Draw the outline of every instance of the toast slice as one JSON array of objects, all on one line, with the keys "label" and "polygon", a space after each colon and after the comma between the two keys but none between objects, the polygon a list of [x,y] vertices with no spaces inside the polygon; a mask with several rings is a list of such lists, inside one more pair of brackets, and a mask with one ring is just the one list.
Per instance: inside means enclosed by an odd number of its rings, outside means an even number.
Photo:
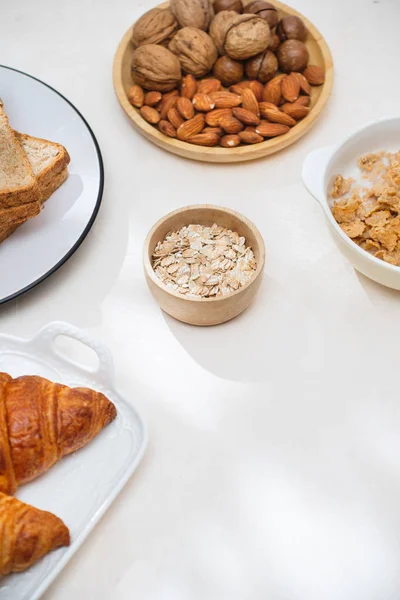
[{"label": "toast slice", "polygon": [[0,210],[29,203],[40,201],[40,190],[31,165],[17,138],[15,133],[10,126],[2,103],[0,99]]},{"label": "toast slice", "polygon": [[16,132],[16,136],[32,167],[34,175],[38,182],[41,194],[41,201],[45,202],[65,180],[69,174],[66,168],[70,162],[70,158],[66,149],[60,144],[43,139]]},{"label": "toast slice", "polygon": [[20,206],[2,210],[0,210],[0,243],[14,232],[18,226],[27,220],[36,216],[41,212],[41,202],[33,202],[32,203],[26,204]]},{"label": "toast slice", "polygon": [[67,166],[70,162],[70,158],[67,151],[62,145],[38,138],[16,132],[16,136],[28,159],[38,183],[41,197],[39,202],[35,202],[25,205],[25,211],[21,210],[19,206],[6,210],[0,211],[0,243],[12,234],[17,228],[20,225],[29,219],[36,216],[40,213],[41,205],[46,200],[57,190],[68,177],[68,170]]}]

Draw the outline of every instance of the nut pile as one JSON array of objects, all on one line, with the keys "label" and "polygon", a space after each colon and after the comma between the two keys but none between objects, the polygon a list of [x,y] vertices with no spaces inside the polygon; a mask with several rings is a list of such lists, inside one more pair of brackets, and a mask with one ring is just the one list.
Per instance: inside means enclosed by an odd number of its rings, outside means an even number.
[{"label": "nut pile", "polygon": [[357,162],[362,175],[363,185],[357,186],[352,178],[345,179],[340,175],[336,175],[330,194],[334,200],[332,208],[333,216],[345,233],[362,248],[377,258],[396,266],[400,266],[400,151],[396,153],[382,152],[364,155]]},{"label": "nut pile", "polygon": [[257,264],[251,247],[246,246],[246,240],[236,232],[214,224],[210,227],[195,224],[191,224],[178,231],[168,233],[163,241],[158,243],[153,254],[153,268],[156,274],[166,287],[184,295],[206,298],[224,296],[233,293],[251,280],[257,268]]},{"label": "nut pile", "polygon": [[133,27],[132,40],[134,50],[131,67],[133,82],[128,94],[129,102],[139,110],[142,118],[169,137],[201,146],[231,148],[244,144],[256,144],[268,139],[285,134],[310,112],[311,87],[323,84],[326,76],[320,66],[308,64],[309,54],[305,43],[308,32],[302,20],[296,16],[280,17],[277,9],[270,3],[263,0],[255,0],[247,3],[238,0],[171,0],[168,9],[155,8],[144,14]]}]

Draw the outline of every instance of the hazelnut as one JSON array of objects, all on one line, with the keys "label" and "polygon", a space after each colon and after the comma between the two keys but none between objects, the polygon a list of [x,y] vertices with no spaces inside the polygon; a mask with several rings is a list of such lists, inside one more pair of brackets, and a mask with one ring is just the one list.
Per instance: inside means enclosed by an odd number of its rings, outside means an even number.
[{"label": "hazelnut", "polygon": [[179,30],[169,44],[169,50],[177,56],[184,72],[191,74],[197,77],[202,77],[208,73],[212,68],[218,56],[218,52],[214,43],[210,36],[204,31],[191,27],[186,27]]},{"label": "hazelnut", "polygon": [[284,42],[280,45],[277,51],[277,55],[280,71],[287,73],[294,71],[298,72],[304,70],[307,66],[309,59],[309,53],[304,43],[298,40],[291,39]]},{"label": "hazelnut", "polygon": [[233,59],[228,56],[221,56],[216,62],[214,66],[214,76],[221,81],[225,88],[237,83],[243,79],[244,72],[244,68],[242,63]]},{"label": "hazelnut", "polygon": [[294,39],[299,40],[304,42],[307,37],[307,29],[302,19],[298,17],[293,15],[289,15],[282,18],[279,23],[276,31],[279,37],[282,42],[290,39]]},{"label": "hazelnut", "polygon": [[250,13],[255,14],[261,18],[265,19],[271,29],[275,27],[278,23],[279,19],[277,8],[270,3],[263,0],[254,0],[248,4],[245,8],[245,13]]},{"label": "hazelnut", "polygon": [[220,12],[225,10],[234,11],[238,13],[243,13],[243,5],[242,0],[215,0],[213,6],[215,15]]},{"label": "hazelnut", "polygon": [[152,44],[148,44],[138,48],[133,52],[131,66],[133,81],[145,89],[164,92],[169,91],[176,87],[181,78],[181,69],[179,61],[175,55],[163,46]]},{"label": "hazelnut", "polygon": [[161,9],[155,8],[146,12],[135,24],[132,31],[132,43],[135,48],[145,44],[159,44],[163,43],[172,37],[178,29],[178,23],[175,18],[169,10],[170,9]]},{"label": "hazelnut", "polygon": [[206,31],[208,28],[213,15],[213,9],[210,0],[170,0],[169,8],[181,27],[194,27]]},{"label": "hazelnut", "polygon": [[265,84],[274,77],[278,69],[278,61],[274,53],[269,50],[267,50],[262,53],[250,59],[246,62],[246,74],[249,79],[258,79],[261,83]]},{"label": "hazelnut", "polygon": [[270,41],[270,30],[267,22],[253,14],[238,14],[232,11],[222,11],[216,15],[211,25],[210,30],[210,34],[216,44],[220,54],[226,54],[232,58],[238,60],[244,60],[256,55],[266,49]]},{"label": "hazelnut", "polygon": [[273,33],[271,37],[270,45],[269,45],[268,49],[275,53],[277,50],[281,42],[277,34],[275,33]]}]

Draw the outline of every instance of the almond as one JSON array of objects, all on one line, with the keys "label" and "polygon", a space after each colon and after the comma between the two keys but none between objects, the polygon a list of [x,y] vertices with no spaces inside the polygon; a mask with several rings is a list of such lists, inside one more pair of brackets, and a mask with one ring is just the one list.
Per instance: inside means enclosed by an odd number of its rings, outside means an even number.
[{"label": "almond", "polygon": [[283,72],[282,74],[275,76],[273,80],[277,83],[281,83],[283,79],[286,76]]},{"label": "almond", "polygon": [[180,114],[176,107],[172,107],[167,113],[167,117],[169,121],[173,126],[176,130],[177,129],[184,123],[184,120]]},{"label": "almond", "polygon": [[147,106],[142,106],[144,107],[140,108],[140,113],[143,118],[149,123],[153,125],[158,124],[161,118],[159,112],[154,108]]},{"label": "almond", "polygon": [[251,89],[245,88],[242,92],[242,107],[258,116],[260,115],[258,103],[256,97],[254,93]]},{"label": "almond", "polygon": [[160,104],[158,108],[159,108],[161,119],[164,120],[167,118],[168,113],[170,109],[176,106],[178,100],[178,96],[176,94],[172,96],[168,96],[167,98],[164,97]]},{"label": "almond", "polygon": [[289,127],[285,125],[276,123],[271,123],[266,121],[262,121],[256,129],[256,133],[264,137],[270,138],[282,135],[290,131]]},{"label": "almond", "polygon": [[305,94],[309,96],[311,93],[311,89],[310,85],[305,77],[301,73],[297,72],[294,72],[290,74],[295,77],[299,83],[300,87],[300,90]]},{"label": "almond", "polygon": [[193,118],[195,114],[194,108],[192,102],[187,98],[183,97],[179,97],[176,106],[179,112],[184,119],[189,120]]},{"label": "almond", "polygon": [[210,98],[215,104],[215,108],[232,108],[238,106],[242,103],[242,97],[236,94],[231,93],[223,91],[213,92],[209,94]]},{"label": "almond", "polygon": [[243,90],[243,89],[251,87],[250,86],[250,82],[248,81],[243,81],[233,85],[229,87],[230,92],[240,95]]},{"label": "almond", "polygon": [[278,107],[274,104],[270,102],[262,102],[260,103],[259,104],[259,108],[261,117],[266,118],[267,118],[266,110],[278,110]]},{"label": "almond", "polygon": [[225,135],[225,133],[223,129],[219,127],[206,127],[203,131],[202,133],[214,133],[220,136],[220,137],[224,135]]},{"label": "almond", "polygon": [[163,100],[167,100],[171,97],[179,96],[179,91],[176,89],[174,89],[170,91],[163,94]]},{"label": "almond", "polygon": [[270,122],[275,123],[279,123],[291,127],[295,125],[296,123],[295,119],[283,112],[278,109],[273,110],[269,109],[265,109],[265,116]]},{"label": "almond", "polygon": [[282,79],[281,86],[282,95],[285,100],[289,102],[294,102],[299,97],[300,91],[300,86],[299,82],[296,77],[292,74],[287,75]]},{"label": "almond", "polygon": [[203,79],[203,80],[199,82],[197,91],[200,93],[208,94],[219,91],[222,89],[222,85],[220,81],[217,79]]},{"label": "almond", "polygon": [[257,126],[260,122],[260,118],[256,115],[248,110],[240,107],[237,107],[232,109],[233,116],[246,125],[252,126]]},{"label": "almond", "polygon": [[198,114],[193,118],[184,122],[177,130],[177,137],[183,141],[187,141],[189,138],[198,134],[204,129],[205,122],[205,118],[203,114]]},{"label": "almond", "polygon": [[175,128],[170,122],[165,120],[161,120],[158,124],[158,127],[161,132],[169,137],[174,138],[176,137],[177,133]]},{"label": "almond", "polygon": [[220,136],[214,133],[211,133],[202,133],[194,135],[187,139],[188,142],[197,145],[210,147],[215,146],[220,142]]},{"label": "almond", "polygon": [[255,132],[249,131],[243,131],[239,133],[239,135],[240,141],[246,144],[254,144],[259,143],[264,141],[264,138],[260,135]]},{"label": "almond", "polygon": [[300,105],[308,107],[310,104],[310,97],[308,96],[301,96],[296,100],[296,104],[300,104]]},{"label": "almond", "polygon": [[226,133],[231,134],[236,134],[244,129],[243,124],[237,119],[233,116],[224,116],[220,118],[219,125]]},{"label": "almond", "polygon": [[141,108],[143,106],[144,102],[144,90],[138,85],[133,85],[129,90],[128,95],[128,99],[131,104],[137,108]]},{"label": "almond", "polygon": [[325,80],[324,70],[320,67],[316,65],[310,65],[304,70],[303,74],[307,81],[312,85],[317,86],[323,84]]},{"label": "almond", "polygon": [[162,94],[159,92],[155,91],[151,91],[147,93],[146,94],[144,98],[144,104],[149,105],[147,106],[155,107],[162,99]]},{"label": "almond", "polygon": [[187,98],[191,100],[197,91],[198,86],[197,81],[193,75],[189,74],[182,78],[181,87],[181,96]]},{"label": "almond", "polygon": [[228,108],[224,108],[226,109],[217,109],[207,113],[205,118],[207,125],[211,127],[215,127],[219,126],[219,122],[221,117],[226,116],[232,116],[232,109]]},{"label": "almond", "polygon": [[263,101],[278,105],[281,99],[281,79],[275,78],[269,82],[265,85],[263,93]]},{"label": "almond", "polygon": [[207,94],[203,93],[196,93],[192,101],[194,107],[197,111],[202,112],[209,112],[215,108],[215,104]]},{"label": "almond", "polygon": [[225,135],[225,136],[221,138],[220,143],[221,146],[225,148],[233,148],[239,146],[241,142],[240,137],[237,135]]},{"label": "almond", "polygon": [[256,97],[257,101],[260,102],[262,101],[262,97],[264,88],[263,84],[259,81],[255,80],[251,81],[250,82],[249,87],[253,92]]},{"label": "almond", "polygon": [[256,131],[256,127],[247,126],[249,127],[245,127],[244,131],[248,132],[252,132],[255,133]]},{"label": "almond", "polygon": [[286,103],[279,108],[285,113],[297,121],[305,117],[309,112],[309,108],[301,105],[297,102],[293,103]]}]

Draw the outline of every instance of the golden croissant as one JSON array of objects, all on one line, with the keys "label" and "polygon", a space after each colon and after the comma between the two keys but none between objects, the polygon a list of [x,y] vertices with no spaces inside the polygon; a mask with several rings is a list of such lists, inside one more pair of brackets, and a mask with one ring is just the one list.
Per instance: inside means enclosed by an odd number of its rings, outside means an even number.
[{"label": "golden croissant", "polygon": [[102,394],[86,388],[70,388],[37,376],[25,376],[14,379],[6,373],[0,373],[0,492],[14,494],[18,486],[40,476],[64,456],[69,454],[82,447],[95,437],[102,429],[116,417],[116,407]]},{"label": "golden croissant", "polygon": [[0,576],[15,572],[23,571],[32,565],[49,552],[61,546],[68,546],[70,542],[69,530],[61,520],[51,513],[37,509],[13,497],[0,493]]}]

